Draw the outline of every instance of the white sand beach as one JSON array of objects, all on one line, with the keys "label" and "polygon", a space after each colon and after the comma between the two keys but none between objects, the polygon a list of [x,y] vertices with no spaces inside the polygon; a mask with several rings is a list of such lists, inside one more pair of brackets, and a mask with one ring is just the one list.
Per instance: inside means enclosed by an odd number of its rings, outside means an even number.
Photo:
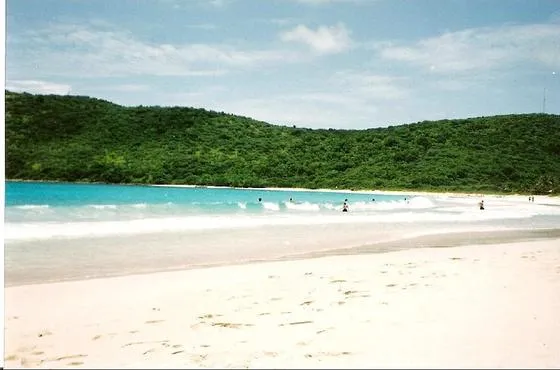
[{"label": "white sand beach", "polygon": [[10,287],[5,289],[5,367],[76,368],[328,368],[385,368],[389,367],[428,368],[509,368],[516,367],[551,368],[560,366],[560,238],[533,241],[440,248],[417,248],[388,253],[333,256],[293,261],[280,261],[88,280]]},{"label": "white sand beach", "polygon": [[[463,198],[500,199],[505,199],[509,200],[526,202],[529,195],[513,194],[505,194],[501,195],[497,194],[473,193],[460,192],[422,191],[416,191],[378,190],[380,189],[368,190],[335,189],[319,188],[321,189],[298,188],[266,187],[263,188],[246,187],[237,189],[270,190],[290,192],[322,192],[345,193],[349,193],[370,194],[374,195],[378,194],[412,196],[429,196],[440,197]],[[535,195],[534,202],[538,204],[551,204],[560,205],[560,196]],[[154,184],[150,186],[161,187],[192,188],[203,187],[212,188],[236,189],[235,187],[219,186],[204,186],[194,185],[172,184]]]}]

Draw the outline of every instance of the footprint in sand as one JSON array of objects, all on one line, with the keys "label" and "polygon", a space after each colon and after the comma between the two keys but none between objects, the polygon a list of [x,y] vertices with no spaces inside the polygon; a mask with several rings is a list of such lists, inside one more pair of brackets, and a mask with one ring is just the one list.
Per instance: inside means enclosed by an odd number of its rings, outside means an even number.
[{"label": "footprint in sand", "polygon": [[253,324],[239,323],[219,322],[214,322],[216,323],[211,323],[212,326],[216,326],[220,327],[237,329],[243,326],[249,327],[250,326],[254,326]]},{"label": "footprint in sand", "polygon": [[[100,339],[104,337],[113,337],[117,335],[117,333],[109,333],[107,334],[103,334],[105,335],[100,334],[96,335],[92,338],[92,341],[95,341]],[[131,333],[130,331],[129,333]]]},{"label": "footprint in sand", "polygon": [[304,355],[306,358],[321,357],[333,357],[346,356],[351,354],[352,353],[347,351],[343,351],[341,352],[323,352],[313,353],[315,354],[308,353]]},{"label": "footprint in sand", "polygon": [[295,322],[291,322],[286,324],[279,324],[279,326],[293,325],[297,325],[308,324],[313,323],[313,321],[299,321]]},{"label": "footprint in sand", "polygon": [[74,355],[68,355],[56,358],[55,361],[60,361],[68,359],[80,358],[87,357],[87,355],[85,354],[78,354]]},{"label": "footprint in sand", "polygon": [[336,280],[332,280],[331,283],[343,283],[347,281],[343,279],[334,279]]},{"label": "footprint in sand", "polygon": [[136,342],[132,342],[122,345],[121,348],[127,347],[135,345],[139,345],[151,343],[166,343],[170,341],[168,340],[163,340],[161,341],[150,341]]},{"label": "footprint in sand", "polygon": [[163,322],[166,320],[148,320],[150,321],[146,321],[145,324],[153,324]]},{"label": "footprint in sand", "polygon": [[48,330],[44,329],[46,330],[44,330],[39,333],[38,332],[38,337],[43,337],[48,336],[54,334]]},{"label": "footprint in sand", "polygon": [[6,358],[5,356],[5,361],[15,361],[19,359],[18,355],[14,354],[10,355],[9,354]]},{"label": "footprint in sand", "polygon": [[210,319],[216,317],[220,317],[224,315],[218,314],[214,314],[208,313],[210,314],[205,314],[201,316],[197,317],[200,319]]}]

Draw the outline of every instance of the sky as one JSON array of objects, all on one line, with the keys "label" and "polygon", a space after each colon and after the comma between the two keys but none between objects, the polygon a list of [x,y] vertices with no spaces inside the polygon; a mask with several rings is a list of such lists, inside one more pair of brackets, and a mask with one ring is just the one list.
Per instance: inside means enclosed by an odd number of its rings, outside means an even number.
[{"label": "sky", "polygon": [[362,129],[442,119],[455,119],[505,114],[546,112],[560,115],[560,0],[6,0],[5,84],[8,91],[91,96],[126,106],[177,106],[194,107],[245,116],[274,124],[313,128]]}]

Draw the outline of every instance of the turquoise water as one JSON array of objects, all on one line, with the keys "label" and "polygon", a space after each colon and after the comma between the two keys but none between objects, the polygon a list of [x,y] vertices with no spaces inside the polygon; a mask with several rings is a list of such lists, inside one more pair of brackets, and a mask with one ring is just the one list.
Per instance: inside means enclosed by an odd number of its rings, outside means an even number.
[{"label": "turquoise water", "polygon": [[293,191],[262,189],[248,189],[205,187],[138,186],[125,185],[79,184],[32,182],[8,182],[6,184],[6,207],[20,206],[76,207],[99,206],[119,206],[162,205],[171,204],[202,213],[207,212],[232,212],[248,209],[255,211],[267,209],[266,204],[275,204],[284,211],[290,208],[285,206],[291,197],[294,204],[307,204],[320,209],[333,209],[340,205],[346,198],[350,202],[370,202],[377,197],[376,201],[387,201],[405,199],[400,195],[375,195],[343,192]]},{"label": "turquoise water", "polygon": [[[306,191],[291,189],[280,190],[203,187],[147,186],[34,182],[16,182],[8,181],[5,185],[5,240],[46,239],[56,237],[70,237],[145,234],[154,232],[241,228],[268,225],[302,225],[356,223],[377,224],[382,223],[447,222],[464,223],[481,221],[499,223],[509,219],[530,219],[540,215],[556,217],[558,213],[558,207],[547,207],[522,202],[513,213],[509,203],[501,204],[498,199],[487,205],[486,212],[480,213],[476,205],[479,199],[434,198],[436,197],[336,191]],[[344,201],[349,204],[350,212],[346,213],[341,212]]]},{"label": "turquoise water", "polygon": [[[486,211],[479,211],[477,197],[429,196],[331,191],[316,191],[156,186],[136,186],[7,181],[5,185],[5,219],[4,223],[5,277],[8,285],[110,276],[142,272],[149,272],[203,265],[277,258],[316,251],[370,245],[422,235],[455,231],[482,231],[512,229],[558,228],[560,224],[560,207],[528,202],[524,199],[485,199]],[[345,199],[349,205],[349,212],[341,212]]]},{"label": "turquoise water", "polygon": [[348,192],[247,189],[203,187],[145,186],[32,182],[8,182],[6,184],[6,202],[5,215],[8,239],[23,239],[68,236],[142,233],[163,230],[200,229],[248,226],[262,224],[315,222],[317,216],[340,215],[343,203],[346,199],[353,213],[363,214],[389,206],[393,209],[406,206],[404,195],[365,194]]}]

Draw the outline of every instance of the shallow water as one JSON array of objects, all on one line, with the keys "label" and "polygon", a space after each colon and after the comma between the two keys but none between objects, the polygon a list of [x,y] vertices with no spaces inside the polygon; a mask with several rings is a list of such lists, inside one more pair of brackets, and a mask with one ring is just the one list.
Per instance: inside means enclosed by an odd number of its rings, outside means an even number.
[{"label": "shallow water", "polygon": [[[486,199],[486,211],[476,208],[477,198],[352,193],[348,192],[263,190],[64,184],[7,182],[6,189],[5,228],[5,282],[9,285],[100,277],[218,264],[275,259],[348,248],[369,247],[368,252],[386,251],[383,243],[394,243],[389,249],[399,249],[397,241],[420,236],[456,232],[487,232],[509,230],[539,230],[560,228],[560,207],[526,202],[521,199]],[[351,212],[340,212],[342,203],[347,198]]]}]

